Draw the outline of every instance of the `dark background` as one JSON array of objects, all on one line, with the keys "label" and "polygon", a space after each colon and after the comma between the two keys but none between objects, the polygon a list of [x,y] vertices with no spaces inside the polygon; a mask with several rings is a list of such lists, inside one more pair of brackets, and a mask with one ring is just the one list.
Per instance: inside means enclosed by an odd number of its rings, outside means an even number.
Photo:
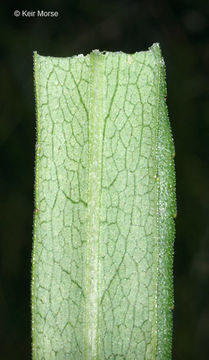
[{"label": "dark background", "polygon": [[[145,50],[154,42],[159,42],[166,62],[168,94],[167,101],[176,150],[176,160],[178,215],[176,221],[174,272],[175,300],[173,347],[173,360],[209,359],[209,299],[207,291],[209,287],[209,150],[209,8],[208,1],[181,0],[177,1],[105,1],[79,0],[55,1],[36,1],[36,6],[29,5],[27,1],[22,1],[20,5],[1,2],[0,43],[1,56],[0,75],[1,92],[0,135],[1,156],[0,199],[1,206],[0,271],[0,359],[24,360],[31,359],[30,300],[34,168],[35,132],[35,112],[32,56],[35,49],[42,55],[67,56],[82,53],[86,54],[93,49],[130,52]],[[16,18],[13,14],[16,9],[60,11],[58,18]]]}]

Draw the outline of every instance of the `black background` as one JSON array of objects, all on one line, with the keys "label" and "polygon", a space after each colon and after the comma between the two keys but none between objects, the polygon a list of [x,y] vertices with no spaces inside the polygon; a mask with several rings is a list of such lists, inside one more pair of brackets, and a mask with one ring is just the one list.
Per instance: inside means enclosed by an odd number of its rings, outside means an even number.
[{"label": "black background", "polygon": [[[208,295],[209,261],[209,145],[209,8],[208,1],[181,0],[177,1],[111,1],[73,0],[66,1],[36,1],[36,6],[29,5],[27,0],[18,4],[1,1],[0,46],[1,53],[0,78],[1,89],[0,138],[1,153],[0,202],[1,206],[0,271],[0,359],[31,359],[30,290],[33,204],[35,129],[35,111],[32,56],[35,49],[40,55],[67,56],[82,53],[86,54],[93,49],[130,52],[145,50],[155,42],[159,41],[166,64],[168,93],[167,102],[176,150],[176,160],[178,215],[176,221],[174,272],[175,300],[173,347],[173,360],[209,359],[209,299]],[[17,10],[50,10],[59,12],[58,18],[31,18],[15,17],[13,12]]]}]

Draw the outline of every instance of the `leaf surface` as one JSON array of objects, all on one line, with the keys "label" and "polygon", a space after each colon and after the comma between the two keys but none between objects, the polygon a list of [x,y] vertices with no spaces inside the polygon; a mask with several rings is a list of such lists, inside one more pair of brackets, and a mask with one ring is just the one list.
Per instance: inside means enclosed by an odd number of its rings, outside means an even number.
[{"label": "leaf surface", "polygon": [[174,150],[165,101],[166,92],[164,64],[158,44],[154,44],[148,51],[131,54],[93,51],[87,56],[80,55],[69,58],[57,58],[34,55],[37,125],[35,200],[32,291],[33,351],[33,360],[73,359],[98,360],[109,359],[170,359],[171,352],[173,295],[172,282],[172,265],[175,205]]}]

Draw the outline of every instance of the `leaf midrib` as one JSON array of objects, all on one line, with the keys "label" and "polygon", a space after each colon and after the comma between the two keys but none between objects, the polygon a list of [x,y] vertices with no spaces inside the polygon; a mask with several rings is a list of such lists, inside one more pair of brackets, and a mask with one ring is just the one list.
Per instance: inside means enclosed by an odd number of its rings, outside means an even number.
[{"label": "leaf midrib", "polygon": [[88,167],[88,214],[86,252],[85,275],[86,300],[85,305],[85,359],[93,360],[98,358],[99,346],[98,336],[99,322],[99,293],[100,289],[99,280],[99,244],[100,222],[101,183],[102,161],[103,125],[104,127],[103,100],[103,56],[99,55],[99,51],[95,50],[90,55],[90,88],[89,111],[89,134]]}]

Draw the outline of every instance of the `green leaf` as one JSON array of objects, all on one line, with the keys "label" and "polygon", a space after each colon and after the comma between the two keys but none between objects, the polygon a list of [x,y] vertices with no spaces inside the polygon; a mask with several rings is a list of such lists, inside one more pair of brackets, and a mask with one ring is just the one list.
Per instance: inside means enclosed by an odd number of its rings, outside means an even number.
[{"label": "green leaf", "polygon": [[37,123],[36,169],[32,291],[33,360],[74,359],[96,360],[109,359],[134,359],[171,359],[173,291],[172,274],[175,204],[174,150],[165,101],[166,92],[164,64],[158,44],[154,44],[148,51],[131,54],[93,51],[87,56],[80,55],[69,58],[44,57],[34,53]]}]

